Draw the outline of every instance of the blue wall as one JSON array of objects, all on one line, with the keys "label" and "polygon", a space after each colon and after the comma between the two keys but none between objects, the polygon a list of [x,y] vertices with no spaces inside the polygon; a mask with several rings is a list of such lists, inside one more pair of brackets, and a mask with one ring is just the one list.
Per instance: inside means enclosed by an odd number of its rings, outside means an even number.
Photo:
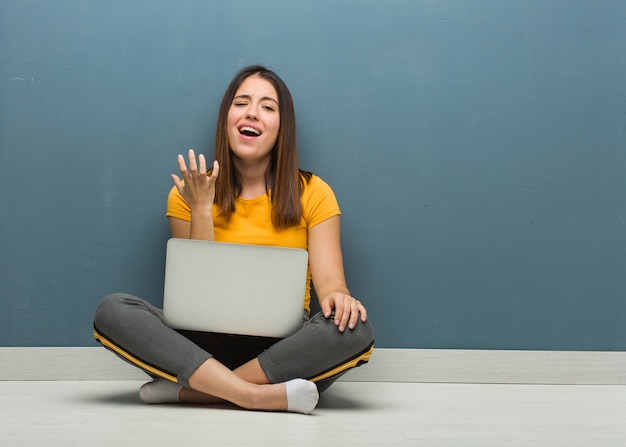
[{"label": "blue wall", "polygon": [[229,80],[241,66],[264,63],[283,76],[296,99],[302,167],[316,172],[333,185],[343,210],[343,239],[347,274],[353,293],[367,303],[380,347],[593,350],[626,350],[626,1],[417,0],[216,2],[192,1],[0,0],[0,346],[92,346],[91,319],[99,298],[113,291],[129,291],[160,304],[167,223],[163,213],[177,154],[191,147],[210,153],[218,102]]}]

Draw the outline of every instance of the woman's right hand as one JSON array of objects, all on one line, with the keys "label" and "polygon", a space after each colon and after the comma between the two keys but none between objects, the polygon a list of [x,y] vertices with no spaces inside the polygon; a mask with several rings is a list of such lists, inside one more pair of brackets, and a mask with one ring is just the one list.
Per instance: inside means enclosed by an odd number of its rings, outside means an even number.
[{"label": "woman's right hand", "polygon": [[206,160],[204,155],[200,154],[197,163],[194,150],[190,149],[188,153],[189,170],[183,155],[178,155],[178,162],[179,168],[182,178],[174,174],[170,175],[177,189],[181,195],[188,203],[192,211],[197,210],[211,210],[215,196],[215,183],[219,173],[219,166],[217,161],[213,162],[211,175],[207,175]]}]

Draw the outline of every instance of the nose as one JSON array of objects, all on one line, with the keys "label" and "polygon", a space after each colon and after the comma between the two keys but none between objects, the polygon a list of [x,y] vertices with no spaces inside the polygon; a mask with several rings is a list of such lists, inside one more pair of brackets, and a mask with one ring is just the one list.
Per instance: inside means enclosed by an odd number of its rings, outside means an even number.
[{"label": "nose", "polygon": [[254,104],[250,104],[247,109],[246,112],[246,117],[249,119],[253,120],[257,120],[257,116],[258,117],[256,108]]}]

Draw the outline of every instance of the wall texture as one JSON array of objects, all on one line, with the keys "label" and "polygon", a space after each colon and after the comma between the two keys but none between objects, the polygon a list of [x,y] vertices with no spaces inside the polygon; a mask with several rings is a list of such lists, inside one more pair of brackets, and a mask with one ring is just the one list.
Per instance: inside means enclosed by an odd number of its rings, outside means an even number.
[{"label": "wall texture", "polygon": [[210,153],[218,102],[231,76],[244,65],[261,62],[276,70],[289,84],[296,101],[302,167],[317,173],[333,185],[341,205],[346,269],[352,292],[368,305],[380,347],[411,348],[581,350],[626,350],[626,2],[603,0],[472,0],[263,1],[200,2],[194,1],[0,0],[0,346],[92,346],[91,319],[99,298],[113,291],[131,291],[159,305],[161,298],[165,241],[169,237],[164,206],[177,154],[191,147]]}]

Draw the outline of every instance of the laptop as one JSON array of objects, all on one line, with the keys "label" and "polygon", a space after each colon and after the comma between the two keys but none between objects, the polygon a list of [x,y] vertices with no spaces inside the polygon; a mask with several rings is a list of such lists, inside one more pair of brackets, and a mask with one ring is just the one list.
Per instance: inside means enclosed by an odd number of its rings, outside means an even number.
[{"label": "laptop", "polygon": [[281,338],[287,337],[301,328],[303,323],[304,301],[308,261],[308,251],[301,249],[171,238],[167,244],[163,310],[165,323],[175,329]]}]

